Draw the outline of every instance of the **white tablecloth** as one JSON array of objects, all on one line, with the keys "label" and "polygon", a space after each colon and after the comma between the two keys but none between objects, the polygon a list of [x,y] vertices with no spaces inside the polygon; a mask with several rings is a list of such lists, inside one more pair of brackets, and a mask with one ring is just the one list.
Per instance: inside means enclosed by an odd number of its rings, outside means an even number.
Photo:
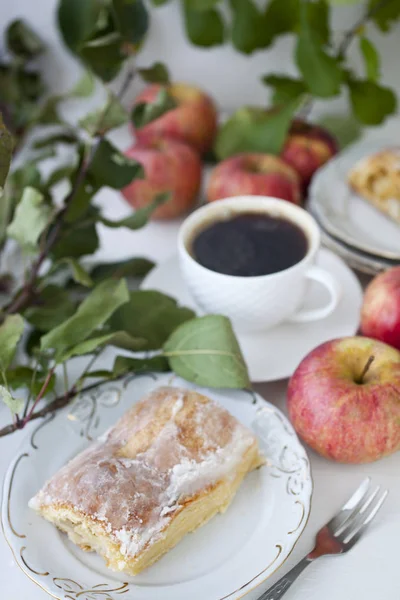
[{"label": "white tablecloth", "polygon": [[[371,475],[374,481],[388,487],[391,493],[383,509],[367,535],[351,552],[344,556],[323,558],[311,565],[286,595],[287,600],[355,600],[400,600],[400,582],[397,538],[400,534],[400,456],[396,455],[371,465],[355,466],[332,463],[310,452],[314,483],[314,490],[311,515],[305,531],[285,565],[262,588],[247,595],[246,600],[256,600],[261,593],[304,555],[312,546],[316,532],[336,511],[365,476]],[[111,260],[135,255],[146,256],[157,261],[166,260],[175,250],[176,233],[179,224],[175,223],[153,224],[138,232],[102,230],[102,249],[98,256]],[[26,578],[15,564],[4,540],[0,534],[0,600],[45,600],[49,597]],[[0,439],[0,478],[4,473],[8,464],[15,454],[22,438],[28,432],[24,431]],[[285,412],[285,397],[287,381],[256,385],[258,392]],[[127,209],[114,192],[104,191],[100,200],[108,217],[118,218],[126,213]],[[10,420],[8,411],[0,407],[0,427]],[[163,600],[155,596],[153,600]]]}]

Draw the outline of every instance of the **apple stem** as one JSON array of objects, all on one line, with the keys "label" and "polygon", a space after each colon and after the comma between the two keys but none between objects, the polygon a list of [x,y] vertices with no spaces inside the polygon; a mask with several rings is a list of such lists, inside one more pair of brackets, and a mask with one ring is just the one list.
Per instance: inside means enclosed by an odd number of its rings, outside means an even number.
[{"label": "apple stem", "polygon": [[371,355],[368,359],[365,365],[360,377],[358,381],[358,383],[362,384],[365,376],[367,373],[372,363],[375,359],[375,355]]}]

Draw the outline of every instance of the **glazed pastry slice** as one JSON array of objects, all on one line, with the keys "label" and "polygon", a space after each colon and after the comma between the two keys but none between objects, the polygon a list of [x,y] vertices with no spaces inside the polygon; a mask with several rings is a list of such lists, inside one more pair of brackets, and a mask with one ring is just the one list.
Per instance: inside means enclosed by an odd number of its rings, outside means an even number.
[{"label": "glazed pastry slice", "polygon": [[241,424],[226,410],[206,397],[192,391],[170,387],[163,387],[154,391],[130,409],[110,431],[60,470],[30,502],[30,506],[68,535],[72,541],[86,551],[95,551],[103,557],[111,569],[135,575],[152,564],[173,547],[187,534],[205,523],[217,513],[226,511],[246,473],[263,464],[264,460],[260,454],[257,439],[251,431]]},{"label": "glazed pastry slice", "polygon": [[400,224],[400,148],[389,148],[363,158],[357,162],[349,172],[348,179],[350,186],[360,195],[393,220]]}]

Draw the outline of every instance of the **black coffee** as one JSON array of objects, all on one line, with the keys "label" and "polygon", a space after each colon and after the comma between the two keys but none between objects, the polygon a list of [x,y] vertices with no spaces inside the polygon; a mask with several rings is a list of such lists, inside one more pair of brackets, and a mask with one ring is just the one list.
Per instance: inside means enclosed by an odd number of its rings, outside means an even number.
[{"label": "black coffee", "polygon": [[253,212],[254,213],[243,213],[226,220],[214,222],[197,234],[192,243],[192,254],[196,261],[205,267],[216,272],[229,275],[246,277],[257,276],[275,273],[286,269],[301,261],[307,253],[308,247],[307,237],[301,228],[286,219]]}]

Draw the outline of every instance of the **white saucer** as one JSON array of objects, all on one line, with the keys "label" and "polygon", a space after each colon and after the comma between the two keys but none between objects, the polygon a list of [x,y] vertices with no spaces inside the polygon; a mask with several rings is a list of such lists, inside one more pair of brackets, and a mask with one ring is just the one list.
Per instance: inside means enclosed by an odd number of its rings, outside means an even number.
[{"label": "white saucer", "polygon": [[[330,271],[340,282],[342,289],[342,297],[335,311],[323,320],[303,324],[284,323],[269,330],[255,333],[236,333],[249,369],[250,379],[254,382],[266,382],[290,377],[304,356],[318,345],[330,339],[343,336],[354,335],[358,328],[363,294],[360,283],[354,274],[341,259],[327,249],[320,249],[316,264]],[[203,311],[197,306],[186,288],[179,269],[178,256],[174,257],[155,267],[142,283],[142,289],[155,289],[176,298],[180,304],[193,308],[200,315]],[[312,283],[304,305],[309,309],[324,305],[327,301],[326,292],[320,285]]]}]

